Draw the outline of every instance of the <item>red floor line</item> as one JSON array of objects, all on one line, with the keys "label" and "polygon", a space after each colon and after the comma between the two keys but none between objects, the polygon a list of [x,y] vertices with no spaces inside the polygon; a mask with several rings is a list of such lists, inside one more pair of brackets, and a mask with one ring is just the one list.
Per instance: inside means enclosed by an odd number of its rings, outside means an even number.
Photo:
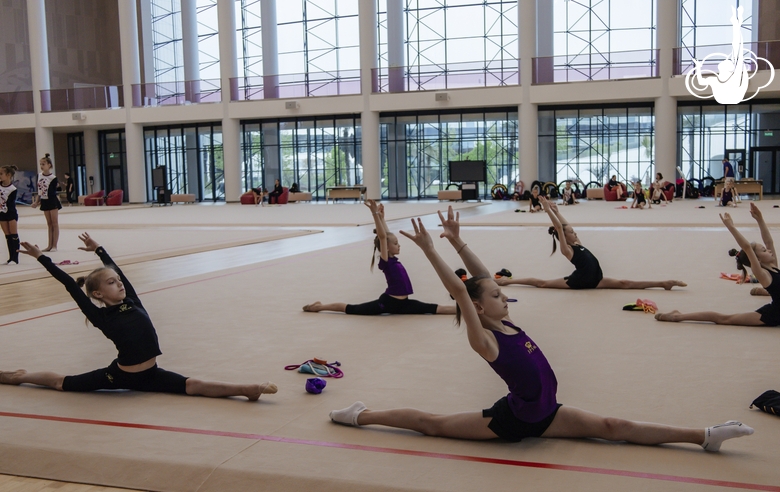
[{"label": "red floor line", "polygon": [[[151,290],[139,293],[139,295],[143,295],[156,292],[193,284],[244,273],[251,271],[287,263],[293,261],[294,256],[281,259],[277,262],[273,263],[265,263],[252,267],[240,270],[235,272],[217,275],[197,280],[180,283],[170,286]],[[71,308],[41,315],[0,324],[0,328],[33,320],[43,318],[77,310],[80,309],[77,307]],[[318,256],[326,253],[327,249],[318,252],[306,253],[312,256]],[[359,246],[358,242],[351,245],[343,245],[347,248]]]},{"label": "red floor line", "polygon": [[438,453],[323,441],[289,438],[257,434],[154,425],[124,422],[106,421],[55,416],[4,412],[0,412],[0,417],[17,418],[125,428],[194,434],[266,441],[322,447],[345,449],[391,454],[492,464],[510,466],[615,476],[721,487],[773,492],[780,492],[780,486],[738,482],[633,471],[572,465],[503,459],[444,453]]}]

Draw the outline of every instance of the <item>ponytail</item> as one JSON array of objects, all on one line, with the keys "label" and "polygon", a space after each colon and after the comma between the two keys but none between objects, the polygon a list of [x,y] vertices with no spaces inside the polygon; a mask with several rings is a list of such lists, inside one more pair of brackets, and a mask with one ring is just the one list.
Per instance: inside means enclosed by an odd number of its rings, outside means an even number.
[{"label": "ponytail", "polygon": [[747,255],[744,250],[732,249],[728,252],[730,256],[735,257],[738,269],[742,271],[742,280],[743,284],[747,276],[747,271],[745,267],[751,267],[750,261]]},{"label": "ponytail", "polygon": [[[370,267],[370,271],[373,272],[373,270],[376,258],[376,254],[379,249],[381,252],[380,240],[377,234],[374,239],[374,248],[372,254],[372,258]],[[376,229],[374,229],[372,233],[376,234]]]},{"label": "ponytail", "polygon": [[551,256],[556,252],[557,248],[557,244],[556,239],[559,240],[558,232],[554,226],[550,226],[548,229],[548,234],[549,234],[554,237],[553,238],[553,246]]}]

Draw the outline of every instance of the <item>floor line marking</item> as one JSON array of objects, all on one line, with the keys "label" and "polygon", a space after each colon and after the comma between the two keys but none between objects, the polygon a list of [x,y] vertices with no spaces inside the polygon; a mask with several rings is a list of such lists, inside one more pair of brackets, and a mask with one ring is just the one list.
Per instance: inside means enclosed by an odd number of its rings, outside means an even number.
[{"label": "floor line marking", "polygon": [[643,472],[573,465],[503,459],[475,456],[421,451],[314,440],[300,439],[249,433],[210,430],[181,427],[86,419],[45,415],[0,412],[0,417],[17,418],[102,426],[138,429],[256,440],[282,443],[363,451],[381,453],[492,464],[520,467],[626,477],[663,481],[772,492],[780,492],[780,486],[758,484]]}]

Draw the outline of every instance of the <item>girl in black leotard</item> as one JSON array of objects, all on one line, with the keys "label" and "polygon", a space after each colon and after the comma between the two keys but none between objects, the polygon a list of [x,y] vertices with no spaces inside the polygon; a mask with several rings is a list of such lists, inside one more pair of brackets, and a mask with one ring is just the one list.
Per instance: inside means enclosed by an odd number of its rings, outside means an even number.
[{"label": "girl in black leotard", "polygon": [[[90,322],[115,344],[119,355],[108,367],[75,376],[65,376],[51,372],[28,373],[24,370],[0,373],[0,384],[20,385],[25,383],[48,387],[62,391],[85,392],[106,389],[129,389],[139,391],[172,393],[213,397],[246,396],[250,401],[258,400],[263,393],[276,393],[277,389],[273,383],[255,384],[236,384],[204,381],[186,377],[157,367],[156,359],[161,353],[155,329],[146,310],[132,286],[104,249],[86,233],[78,236],[84,243],[82,250],[95,252],[105,265],[77,281],[61,270],[35,246],[26,242],[21,243],[23,253],[33,257],[54,277],[61,282]],[[93,300],[104,305],[99,307]]]},{"label": "girl in black leotard", "polygon": [[636,208],[643,209],[647,203],[644,191],[641,182],[637,181],[634,185],[634,200],[630,208]]},{"label": "girl in black leotard", "polygon": [[560,249],[562,254],[575,265],[576,269],[570,276],[561,279],[545,280],[534,278],[510,279],[505,277],[495,280],[501,286],[514,284],[529,285],[541,288],[580,289],[643,289],[659,287],[669,290],[676,286],[683,287],[687,285],[683,282],[674,280],[658,281],[641,281],[621,280],[604,277],[598,261],[592,253],[580,244],[578,236],[558,211],[557,205],[541,197],[541,203],[553,223],[553,227],[548,230],[553,237],[553,254],[556,249],[556,239],[560,240]]},{"label": "girl in black leotard", "polygon": [[530,213],[534,213],[542,210],[541,204],[539,200],[540,197],[539,192],[539,187],[534,185],[530,199]]},{"label": "girl in black leotard", "polygon": [[743,271],[743,281],[747,274],[746,266],[751,268],[752,273],[771,297],[773,302],[763,306],[754,312],[735,314],[724,314],[712,311],[688,313],[681,313],[676,310],[666,313],[657,313],[655,319],[662,321],[708,321],[716,324],[752,326],[780,326],[780,272],[771,235],[760,211],[755,204],[751,202],[750,207],[751,215],[758,224],[764,244],[754,243],[749,242],[735,227],[729,213],[722,214],[721,218],[725,226],[732,234],[742,250],[735,253],[738,267]]},{"label": "girl in black leotard", "polygon": [[18,214],[16,208],[16,204],[17,190],[13,183],[14,176],[17,169],[16,166],[7,165],[0,167],[0,226],[5,237],[9,253],[9,258],[5,264],[19,263],[19,257],[18,253],[19,243],[18,228],[17,230]]}]

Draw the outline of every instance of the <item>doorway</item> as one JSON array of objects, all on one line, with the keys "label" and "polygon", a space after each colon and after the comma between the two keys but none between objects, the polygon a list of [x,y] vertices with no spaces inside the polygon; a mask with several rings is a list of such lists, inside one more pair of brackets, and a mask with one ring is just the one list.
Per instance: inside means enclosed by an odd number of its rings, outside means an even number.
[{"label": "doorway", "polygon": [[745,177],[752,178],[763,181],[763,192],[766,194],[776,194],[780,193],[780,172],[778,172],[778,164],[780,164],[780,147],[753,147],[750,151],[750,164],[747,170]]},{"label": "doorway", "polygon": [[126,152],[125,145],[125,130],[118,130],[100,131],[98,135],[100,160],[102,170],[103,188],[107,194],[114,190],[123,190],[123,201],[127,202],[129,198],[127,187]]}]

